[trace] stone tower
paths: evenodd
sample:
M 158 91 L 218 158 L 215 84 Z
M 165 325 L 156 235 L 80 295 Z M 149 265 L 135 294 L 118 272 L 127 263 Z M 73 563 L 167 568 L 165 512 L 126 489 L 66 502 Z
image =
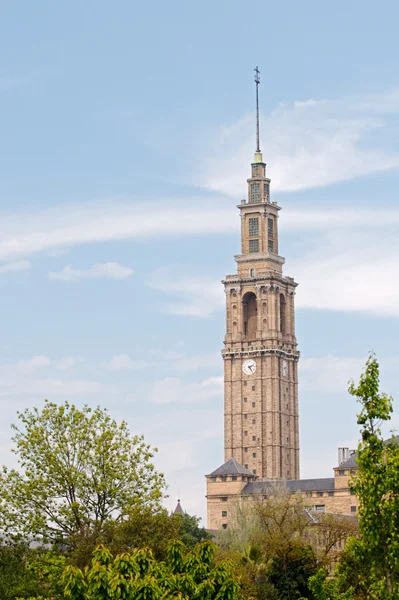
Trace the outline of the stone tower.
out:
M 278 225 L 279 206 L 270 200 L 270 180 L 266 175 L 266 167 L 259 146 L 258 101 L 257 104 L 257 145 L 248 185 L 248 200 L 244 199 L 239 206 L 241 221 L 241 254 L 235 257 L 238 269 L 236 274 L 227 276 L 224 282 L 226 297 L 226 336 L 222 353 L 224 361 L 224 392 L 225 414 L 224 436 L 225 444 L 225 460 L 233 458 L 257 477 L 266 478 L 299 479 L 298 386 L 297 366 L 299 357 L 295 334 L 294 300 L 296 284 L 292 278 L 283 275 L 282 268 L 285 261 L 279 254 Z M 258 71 L 255 79 L 258 91 Z

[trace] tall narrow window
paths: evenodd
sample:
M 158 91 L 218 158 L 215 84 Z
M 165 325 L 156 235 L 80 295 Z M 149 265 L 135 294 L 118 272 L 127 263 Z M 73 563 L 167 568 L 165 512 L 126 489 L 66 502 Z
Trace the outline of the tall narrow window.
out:
M 254 253 L 259 252 L 259 239 L 252 239 L 250 240 L 249 241 L 249 251 L 250 253 Z
M 253 339 L 256 337 L 257 315 L 257 300 L 255 294 L 252 292 L 248 292 L 243 298 L 243 312 L 244 334 L 247 339 Z
M 269 239 L 268 242 L 268 251 L 272 253 L 274 252 L 274 244 L 272 239 Z
M 264 198 L 269 197 L 270 191 L 269 184 L 265 182 L 264 185 Z
M 259 166 L 260 165 L 253 165 L 252 168 L 252 177 L 256 177 L 260 175 Z
M 285 298 L 283 294 L 280 294 L 280 331 L 281 333 L 285 333 L 286 325 L 286 303 Z
M 252 183 L 250 187 L 250 203 L 259 203 L 261 198 L 260 185 L 260 183 Z
M 274 222 L 273 218 L 268 217 L 268 236 L 269 238 L 273 238 L 274 234 Z
M 254 237 L 259 235 L 259 218 L 257 217 L 250 217 L 249 220 L 249 236 Z

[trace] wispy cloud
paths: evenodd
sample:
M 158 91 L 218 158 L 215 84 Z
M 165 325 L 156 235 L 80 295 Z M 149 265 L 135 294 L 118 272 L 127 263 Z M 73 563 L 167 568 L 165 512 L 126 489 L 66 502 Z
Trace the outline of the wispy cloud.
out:
M 24 260 L 19 260 L 21 261 L 16 261 L 7 263 L 2 265 L 0 265 L 0 275 L 27 270 L 31 269 L 31 265 L 28 261 Z
M 325 186 L 367 174 L 391 170 L 399 168 L 399 152 L 388 150 L 374 142 L 367 144 L 367 137 L 371 132 L 389 130 L 389 118 L 399 113 L 399 90 L 394 90 L 385 93 L 328 100 L 311 99 L 290 104 L 282 104 L 269 114 L 261 117 L 263 136 L 263 154 L 272 178 L 272 190 L 283 191 L 292 191 Z M 245 182 L 248 175 L 248 163 L 254 152 L 253 114 L 250 114 L 228 126 L 221 127 L 211 140 L 211 149 L 202 163 L 203 168 L 196 181 L 204 187 L 234 196 L 245 195 Z
M 6 363 L 0 364 L 0 397 L 6 397 L 37 398 L 41 399 L 54 397 L 59 398 L 82 396 L 99 392 L 102 386 L 99 382 L 85 379 L 61 379 L 58 374 L 55 378 L 53 369 L 66 370 L 79 359 L 68 357 L 52 361 L 49 357 L 42 355 L 37 355 L 30 358 L 13 363 Z
M 108 242 L 118 240 L 148 239 L 166 237 L 219 234 L 237 230 L 239 218 L 231 203 L 221 199 L 217 201 L 199 197 L 182 209 L 182 204 L 173 199 L 166 199 L 161 203 L 143 203 L 137 200 L 126 202 L 110 199 L 106 202 L 98 202 L 86 205 L 69 205 L 34 213 L 0 214 L 0 260 L 11 260 L 53 250 L 100 242 Z
M 148 392 L 148 397 L 149 401 L 155 404 L 167 404 L 171 403 L 186 404 L 196 403 L 209 398 L 222 395 L 223 391 L 223 376 L 208 378 L 198 382 L 185 382 L 182 378 L 174 377 L 168 377 L 157 381 L 152 384 Z
M 142 359 L 133 359 L 127 354 L 114 355 L 106 366 L 109 370 L 113 371 L 134 370 L 138 370 L 149 366 L 148 362 Z
M 193 317 L 208 317 L 218 308 L 224 307 L 224 296 L 222 286 L 217 280 L 213 280 L 208 277 L 195 276 L 182 276 L 179 269 L 173 266 L 161 268 L 153 272 L 150 282 L 150 286 L 154 289 L 172 295 L 174 294 L 179 297 L 179 302 L 165 303 L 163 307 L 164 312 L 171 314 Z
M 74 269 L 68 264 L 61 272 L 49 272 L 48 278 L 55 280 L 58 280 L 75 283 L 83 279 L 114 279 L 119 280 L 129 278 L 133 273 L 133 269 L 114 262 L 101 263 L 93 265 L 90 269 Z

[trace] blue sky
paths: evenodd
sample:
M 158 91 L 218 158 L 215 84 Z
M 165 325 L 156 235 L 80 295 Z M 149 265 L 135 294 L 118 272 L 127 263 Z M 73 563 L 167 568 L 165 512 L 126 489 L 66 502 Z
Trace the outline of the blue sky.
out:
M 296 325 L 300 356 L 301 476 L 331 476 L 339 446 L 357 444 L 356 405 L 346 390 L 349 377 L 358 377 L 369 350 L 374 349 L 381 361 L 383 389 L 398 397 L 399 269 L 399 82 L 397 72 L 397 2 L 373 3 L 266 2 L 251 6 L 238 1 L 193 3 L 173 2 L 38 1 L 0 4 L 0 399 L 3 418 L 0 433 L 0 462 L 11 464 L 10 430 L 16 411 L 48 399 L 104 406 L 159 448 L 157 463 L 169 480 L 169 509 L 180 494 L 185 510 L 205 516 L 204 477 L 223 461 L 222 343 L 224 332 L 224 294 L 219 280 L 236 269 L 233 257 L 239 250 L 239 219 L 236 205 L 244 195 L 255 144 L 253 66 L 260 65 L 261 145 L 272 182 L 273 199 L 280 203 L 280 251 L 286 259 L 285 273 L 298 280 Z M 399 423 L 396 407 L 392 427 Z

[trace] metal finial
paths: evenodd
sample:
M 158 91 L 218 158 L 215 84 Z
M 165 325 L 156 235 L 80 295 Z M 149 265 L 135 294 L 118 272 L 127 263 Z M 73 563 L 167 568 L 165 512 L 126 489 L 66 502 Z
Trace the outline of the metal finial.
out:
M 256 152 L 260 152 L 259 130 L 259 105 L 258 92 L 258 88 L 260 81 L 260 72 L 258 68 L 258 66 L 256 66 L 255 70 L 254 68 L 255 73 L 256 93 L 256 142 L 257 146 L 256 148 Z

